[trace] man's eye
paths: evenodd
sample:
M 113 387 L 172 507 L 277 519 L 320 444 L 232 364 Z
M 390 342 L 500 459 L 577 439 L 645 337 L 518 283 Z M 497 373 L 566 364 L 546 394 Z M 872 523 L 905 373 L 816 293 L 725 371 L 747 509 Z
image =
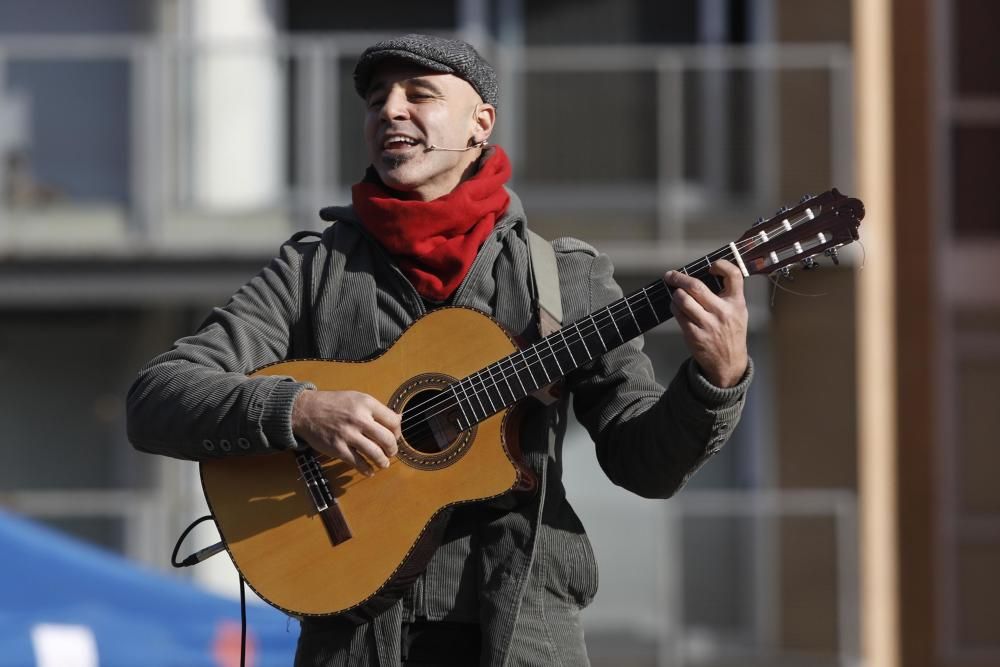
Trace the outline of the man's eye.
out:
M 380 107 L 384 103 L 384 99 L 380 98 L 373 98 L 369 100 L 368 105 L 369 108 L 375 108 Z

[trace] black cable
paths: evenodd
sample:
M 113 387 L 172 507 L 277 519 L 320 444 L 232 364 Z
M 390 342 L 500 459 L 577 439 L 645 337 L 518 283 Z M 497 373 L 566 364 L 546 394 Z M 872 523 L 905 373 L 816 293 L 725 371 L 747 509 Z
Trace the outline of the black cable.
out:
M 200 561 L 197 553 L 189 556 L 183 561 L 177 562 L 177 556 L 180 548 L 183 542 L 190 532 L 198 525 L 209 520 L 214 520 L 213 515 L 205 515 L 192 522 L 181 534 L 176 543 L 171 556 L 171 565 L 176 568 L 188 567 L 195 564 Z
M 247 638 L 247 622 L 246 611 L 245 588 L 245 580 L 240 572 L 239 578 L 240 582 L 241 625 L 241 644 L 240 667 L 245 667 L 246 646 Z
M 218 545 L 191 554 L 183 561 L 177 561 L 178 552 L 184 540 L 197 525 L 209 520 L 214 520 L 213 515 L 205 515 L 197 519 L 187 526 L 178 538 L 171 555 L 171 565 L 176 568 L 188 567 L 198 563 L 206 557 L 218 552 L 221 548 L 217 549 Z M 240 590 L 241 637 L 240 667 L 245 667 L 247 635 L 247 623 L 245 589 L 245 580 L 239 572 Z

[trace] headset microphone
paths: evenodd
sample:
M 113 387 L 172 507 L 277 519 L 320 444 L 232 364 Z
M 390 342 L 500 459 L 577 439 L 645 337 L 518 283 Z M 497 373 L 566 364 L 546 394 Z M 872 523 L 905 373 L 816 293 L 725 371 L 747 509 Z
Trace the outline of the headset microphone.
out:
M 487 139 L 482 141 L 464 148 L 446 148 L 437 146 L 433 144 L 430 144 L 426 147 L 425 152 L 436 151 L 463 152 L 488 145 Z

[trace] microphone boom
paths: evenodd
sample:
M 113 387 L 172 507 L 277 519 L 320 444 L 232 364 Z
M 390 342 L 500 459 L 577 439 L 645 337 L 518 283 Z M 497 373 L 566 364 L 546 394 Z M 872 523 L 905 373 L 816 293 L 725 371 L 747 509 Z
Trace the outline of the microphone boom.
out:
M 425 152 L 436 151 L 461 152 L 465 152 L 473 149 L 482 147 L 488 144 L 488 141 L 484 140 L 482 141 L 464 148 L 446 148 L 437 146 L 433 144 L 430 144 L 426 147 Z

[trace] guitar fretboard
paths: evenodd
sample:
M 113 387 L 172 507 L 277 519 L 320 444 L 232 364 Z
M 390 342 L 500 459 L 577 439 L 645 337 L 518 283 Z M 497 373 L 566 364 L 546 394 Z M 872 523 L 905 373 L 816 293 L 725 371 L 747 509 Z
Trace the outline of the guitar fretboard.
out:
M 525 349 L 517 351 L 451 385 L 441 398 L 447 403 L 458 406 L 460 430 L 465 430 L 510 406 L 522 399 L 671 318 L 671 291 L 662 280 L 657 280 L 642 288 L 547 336 Z M 702 280 L 714 292 L 721 290 L 721 282 L 708 271 L 713 259 L 733 259 L 733 252 L 726 246 L 678 270 Z

